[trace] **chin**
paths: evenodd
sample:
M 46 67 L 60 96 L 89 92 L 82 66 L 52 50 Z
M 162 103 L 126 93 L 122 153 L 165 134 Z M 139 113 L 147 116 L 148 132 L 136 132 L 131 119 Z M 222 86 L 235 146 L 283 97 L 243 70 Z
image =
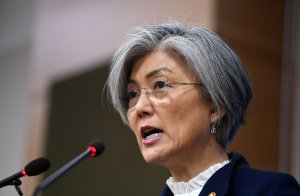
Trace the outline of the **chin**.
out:
M 155 153 L 154 154 L 150 153 L 152 154 L 147 153 L 143 153 L 143 157 L 146 162 L 150 164 L 161 165 L 162 159 L 162 158 L 159 154 Z
M 168 146 L 164 145 L 165 146 L 158 145 L 154 145 L 156 146 L 145 147 L 147 146 L 141 146 L 140 151 L 141 149 L 141 153 L 144 159 L 147 163 L 152 164 L 164 166 L 167 161 L 168 163 L 169 158 L 173 157 L 172 156 L 172 151 L 169 150 Z

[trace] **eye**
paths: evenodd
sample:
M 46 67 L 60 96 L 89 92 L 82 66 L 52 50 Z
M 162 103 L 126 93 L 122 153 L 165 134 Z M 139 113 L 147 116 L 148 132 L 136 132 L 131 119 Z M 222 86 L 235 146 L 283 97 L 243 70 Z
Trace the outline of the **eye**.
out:
M 128 100 L 134 99 L 135 98 L 139 96 L 139 95 L 138 91 L 129 91 L 128 90 L 127 95 Z
M 153 86 L 153 89 L 160 89 L 168 87 L 170 87 L 170 83 L 166 81 L 156 81 Z

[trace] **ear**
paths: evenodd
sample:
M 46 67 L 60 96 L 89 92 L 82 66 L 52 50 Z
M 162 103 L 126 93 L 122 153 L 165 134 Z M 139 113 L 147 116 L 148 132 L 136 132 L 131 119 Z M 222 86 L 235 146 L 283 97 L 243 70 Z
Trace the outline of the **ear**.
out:
M 226 113 L 224 109 L 219 110 L 221 111 L 216 111 L 214 108 L 211 113 L 211 124 L 214 124 L 223 117 Z

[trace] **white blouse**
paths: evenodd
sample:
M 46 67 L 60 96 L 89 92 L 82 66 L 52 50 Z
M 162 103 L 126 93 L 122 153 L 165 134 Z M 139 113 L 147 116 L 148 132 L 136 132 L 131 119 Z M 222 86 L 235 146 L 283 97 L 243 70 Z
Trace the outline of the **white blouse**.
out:
M 187 182 L 183 182 L 183 181 L 178 182 L 174 181 L 173 177 L 170 177 L 166 182 L 166 183 L 169 187 L 175 196 L 198 196 L 205 184 L 212 175 L 218 170 L 230 162 L 229 160 L 225 160 L 224 162 L 213 165 L 193 178 Z

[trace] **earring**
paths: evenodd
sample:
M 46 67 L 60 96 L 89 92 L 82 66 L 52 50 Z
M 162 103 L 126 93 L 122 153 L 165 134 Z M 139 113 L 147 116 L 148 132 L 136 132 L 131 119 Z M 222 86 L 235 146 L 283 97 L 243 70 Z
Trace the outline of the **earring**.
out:
M 214 125 L 212 125 L 210 131 L 213 135 L 216 131 L 216 126 Z

